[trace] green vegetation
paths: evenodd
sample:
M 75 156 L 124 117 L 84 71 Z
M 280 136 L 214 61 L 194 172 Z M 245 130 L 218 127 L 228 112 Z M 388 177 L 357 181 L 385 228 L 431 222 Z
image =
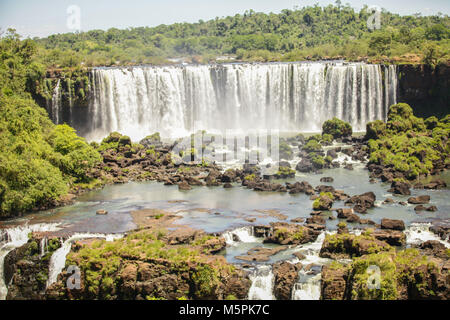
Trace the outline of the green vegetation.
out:
M 438 121 L 436 117 L 432 117 L 425 120 L 415 117 L 410 106 L 403 103 L 391 106 L 388 113 L 388 119 L 386 124 L 380 121 L 377 121 L 367 124 L 367 129 L 366 138 L 369 139 L 368 143 L 371 163 L 380 164 L 384 166 L 391 167 L 396 171 L 402 172 L 407 179 L 415 179 L 422 175 L 428 175 L 439 165 L 448 163 L 450 154 L 450 145 L 449 141 L 450 131 L 450 118 L 448 115 L 444 118 Z
M 39 57 L 44 65 L 54 68 L 77 68 L 83 63 L 86 67 L 102 65 L 123 65 L 147 63 L 157 64 L 166 63 L 169 57 L 189 56 L 192 62 L 205 63 L 215 59 L 219 55 L 234 55 L 239 59 L 250 61 L 289 61 L 326 58 L 343 56 L 355 60 L 366 56 L 376 59 L 387 57 L 400 61 L 416 55 L 425 62 L 434 64 L 447 61 L 449 57 L 449 16 L 402 16 L 384 11 L 381 13 L 382 29 L 372 32 L 367 28 L 367 20 L 372 13 L 365 6 L 359 13 L 348 5 L 343 6 L 337 1 L 336 4 L 323 7 L 316 5 L 293 10 L 282 10 L 280 14 L 268 13 L 258 13 L 251 10 L 232 16 L 193 23 L 178 23 L 153 27 L 141 27 L 122 30 L 112 28 L 106 31 L 99 30 L 77 33 L 59 34 L 36 40 L 39 46 Z
M 321 192 L 319 197 L 313 201 L 313 209 L 316 210 L 328 210 L 330 209 L 333 202 L 334 198 L 333 194 L 329 192 Z
M 426 274 L 436 272 L 436 266 L 425 256 L 421 255 L 419 251 L 411 248 L 397 252 L 386 252 L 367 255 L 354 259 L 352 263 L 353 287 L 351 294 L 351 299 L 367 299 L 390 300 L 398 299 L 402 288 L 404 292 L 408 291 L 408 294 L 414 293 L 422 297 L 433 297 L 435 294 L 430 286 L 431 281 L 428 283 Z M 369 289 L 367 285 L 371 273 L 367 271 L 370 265 L 379 267 L 381 272 L 380 279 L 380 289 Z
M 392 251 L 393 248 L 386 243 L 381 243 L 376 240 L 372 235 L 366 234 L 362 234 L 357 236 L 353 234 L 345 233 L 340 234 L 327 234 L 325 238 L 323 248 L 327 251 L 337 255 L 336 257 L 343 256 L 352 258 L 353 257 L 358 257 L 365 254 L 369 254 L 382 252 L 387 251 Z M 345 222 L 339 225 L 340 228 L 344 228 L 347 226 Z
M 314 139 L 310 139 L 302 149 L 308 152 L 320 152 L 322 149 L 322 147 L 318 141 Z
M 226 276 L 230 276 L 235 270 L 233 266 L 227 265 L 223 259 L 213 259 L 209 256 L 203 255 L 203 246 L 208 246 L 216 237 L 206 235 L 185 245 L 170 245 L 162 241 L 157 231 L 142 230 L 130 234 L 126 237 L 109 242 L 102 240 L 97 240 L 81 246 L 79 250 L 73 251 L 67 257 L 66 265 L 75 265 L 79 266 L 83 275 L 83 291 L 81 299 L 101 299 L 134 298 L 135 295 L 130 296 L 122 289 L 127 281 L 140 281 L 136 278 L 138 271 L 136 261 L 141 269 L 147 264 L 155 279 L 169 273 L 171 277 L 177 277 L 178 281 L 186 281 L 193 287 L 193 292 L 177 291 L 175 299 L 205 298 L 215 296 L 215 288 L 220 286 Z M 168 299 L 169 290 L 165 293 L 156 287 L 152 293 L 148 292 L 146 297 L 151 300 L 164 298 Z M 135 276 L 130 278 L 130 274 Z
M 296 171 L 288 167 L 280 166 L 276 174 L 277 176 L 286 177 L 292 176 L 295 175 Z
M 78 183 L 85 183 L 90 181 L 89 170 L 101 160 L 99 154 L 81 138 L 76 135 L 73 129 L 65 125 L 56 126 L 51 123 L 44 109 L 40 108 L 33 100 L 27 91 L 35 90 L 33 79 L 37 79 L 44 72 L 42 66 L 33 60 L 37 48 L 34 42 L 29 40 L 21 41 L 15 32 L 9 32 L 0 41 L 0 118 L 0 142 L 2 146 L 0 154 L 0 216 L 4 217 L 22 213 L 37 207 L 45 207 L 59 201 L 62 196 L 66 195 L 71 187 Z
M 350 136 L 352 135 L 352 128 L 350 124 L 335 117 L 333 119 L 325 121 L 323 124 L 322 129 L 322 135 L 330 135 L 335 139 Z

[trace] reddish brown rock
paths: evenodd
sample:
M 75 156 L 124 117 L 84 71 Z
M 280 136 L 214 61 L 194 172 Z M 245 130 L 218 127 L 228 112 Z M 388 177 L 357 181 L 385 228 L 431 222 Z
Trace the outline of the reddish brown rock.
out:
M 430 196 L 428 195 L 419 195 L 421 196 L 413 197 L 408 198 L 408 203 L 413 204 L 425 204 L 429 203 L 430 199 Z
M 393 246 L 401 246 L 405 245 L 406 241 L 406 236 L 403 232 L 395 230 L 383 229 L 376 229 L 372 234 L 375 238 L 381 241 L 384 241 Z
M 300 263 L 294 264 L 284 261 L 282 262 L 278 262 L 273 265 L 274 283 L 274 293 L 275 297 L 279 300 L 291 300 L 292 291 L 294 284 L 298 281 L 299 275 L 298 273 L 302 266 Z
M 389 219 L 385 218 L 381 220 L 381 228 L 384 229 L 398 230 L 401 231 L 405 230 L 405 226 L 403 221 L 401 220 Z

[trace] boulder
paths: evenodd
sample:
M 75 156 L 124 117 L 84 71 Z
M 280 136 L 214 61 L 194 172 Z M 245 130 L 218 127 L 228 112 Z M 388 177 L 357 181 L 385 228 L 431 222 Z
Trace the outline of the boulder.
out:
M 271 223 L 273 229 L 271 235 L 264 239 L 264 243 L 275 243 L 283 245 L 296 245 L 315 241 L 320 233 L 320 231 L 314 229 L 309 227 L 299 225 L 294 223 L 290 224 L 285 222 L 278 222 L 274 223 Z
M 361 219 L 360 218 L 359 216 L 353 213 L 352 213 L 347 216 L 346 221 L 349 223 L 359 223 Z
M 441 179 L 436 179 L 425 185 L 424 186 L 425 189 L 442 189 L 447 187 L 447 184 Z
M 401 231 L 405 230 L 405 225 L 403 221 L 402 220 L 398 220 L 385 218 L 381 220 L 381 229 L 386 229 L 397 230 Z
M 302 160 L 297 163 L 296 168 L 297 171 L 307 173 L 305 172 L 310 172 L 313 170 L 313 166 L 311 161 L 309 159 L 305 158 L 302 159 Z
M 324 217 L 318 215 L 314 215 L 314 216 L 307 218 L 306 221 L 307 224 L 325 224 L 326 222 Z
M 373 207 L 375 202 L 376 198 L 375 194 L 372 192 L 367 192 L 365 193 L 360 195 L 354 196 L 345 201 L 345 205 L 349 205 L 353 204 L 354 206 L 353 210 L 359 213 L 364 213 L 369 209 Z
M 410 186 L 408 183 L 401 181 L 393 181 L 391 185 L 391 189 L 390 189 L 387 191 L 395 194 L 406 195 L 411 195 Z
M 181 181 L 183 182 L 178 183 L 178 186 L 179 190 L 190 190 L 193 188 L 185 181 Z
M 406 244 L 406 235 L 401 231 L 385 229 L 377 229 L 371 234 L 378 240 L 387 242 L 389 245 L 396 246 L 402 246 Z
M 416 212 L 425 211 L 426 209 L 426 207 L 422 205 L 418 205 L 414 207 L 414 209 Z
M 333 202 L 333 200 L 325 194 L 322 195 L 318 197 L 315 201 L 314 199 L 313 208 L 316 210 L 330 210 L 332 206 Z
M 347 219 L 347 217 L 351 214 L 353 214 L 353 209 L 351 208 L 340 208 L 336 210 L 337 214 L 337 217 L 343 219 Z
M 430 199 L 430 196 L 428 195 L 419 195 L 421 196 L 413 197 L 408 198 L 408 203 L 413 204 L 425 204 L 429 203 Z

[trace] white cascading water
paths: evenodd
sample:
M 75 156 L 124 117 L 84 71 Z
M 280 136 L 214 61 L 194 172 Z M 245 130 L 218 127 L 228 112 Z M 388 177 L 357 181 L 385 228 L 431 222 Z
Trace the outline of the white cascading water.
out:
M 309 273 L 302 268 L 299 272 L 300 280 L 305 279 L 306 280 L 295 283 L 292 292 L 292 300 L 320 300 L 321 273 L 312 276 L 307 274 Z M 319 257 L 321 247 L 325 238 L 326 232 L 322 232 L 314 242 L 301 245 L 299 251 L 306 257 L 302 260 L 294 259 L 292 263 L 302 262 L 303 267 L 312 263 L 320 266 L 329 262 L 331 260 Z M 328 234 L 335 233 L 333 232 L 328 232 Z
M 4 273 L 4 260 L 8 253 L 17 248 L 27 243 L 29 239 L 28 236 L 30 232 L 50 232 L 59 230 L 58 224 L 34 224 L 32 225 L 25 225 L 12 228 L 1 229 L 0 232 L 0 294 L 0 300 L 5 300 L 7 295 L 8 290 L 7 285 L 5 282 Z
M 50 259 L 49 268 L 49 274 L 47 282 L 47 287 L 56 282 L 58 276 L 61 272 L 64 269 L 67 255 L 70 251 L 72 244 L 76 241 L 84 239 L 97 238 L 102 238 L 108 241 L 112 241 L 120 238 L 124 235 L 104 234 L 78 233 L 73 235 L 63 242 L 62 246 L 53 253 Z
M 450 246 L 449 239 L 443 240 L 437 235 L 430 231 L 431 223 L 412 223 L 404 232 L 406 235 L 406 241 L 407 245 L 417 245 L 427 241 L 432 240 L 438 241 L 445 245 L 448 249 Z
M 178 137 L 186 135 L 195 129 L 204 129 L 210 131 L 233 129 L 241 130 L 258 129 L 278 129 L 282 131 L 320 131 L 323 122 L 335 116 L 351 123 L 355 131 L 364 131 L 366 123 L 378 119 L 385 120 L 388 106 L 395 103 L 397 80 L 395 67 L 356 63 L 326 62 L 310 62 L 306 63 L 229 64 L 193 66 L 142 66 L 126 68 L 95 68 L 91 74 L 91 95 L 89 111 L 89 118 L 93 120 L 88 126 L 87 139 L 98 140 L 113 131 L 118 131 L 136 140 L 157 131 L 166 137 Z M 384 68 L 384 84 L 382 68 Z
M 272 271 L 272 265 L 259 265 L 261 266 L 256 266 L 256 268 L 253 272 L 249 277 L 252 283 L 249 290 L 248 299 L 251 300 L 276 300 L 273 294 L 274 282 L 274 275 Z
M 259 242 L 258 238 L 255 237 L 253 233 L 253 227 L 249 226 L 251 227 L 244 227 L 225 232 L 221 235 L 223 236 L 225 240 L 227 245 L 235 245 L 239 243 L 239 242 L 244 243 L 250 243 Z
M 397 103 L 397 93 L 398 85 L 397 70 L 395 65 L 390 65 L 385 67 L 385 116 L 387 119 L 387 113 L 390 106 Z
M 60 124 L 60 113 L 62 108 L 61 103 L 61 88 L 60 79 L 58 79 L 57 83 L 54 89 L 51 102 L 51 117 L 52 121 L 56 124 Z

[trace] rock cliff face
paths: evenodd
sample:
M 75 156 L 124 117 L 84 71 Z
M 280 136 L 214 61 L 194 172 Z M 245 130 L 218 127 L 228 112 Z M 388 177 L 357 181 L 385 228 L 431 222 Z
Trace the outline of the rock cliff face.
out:
M 450 67 L 445 65 L 440 65 L 433 68 L 427 65 L 398 65 L 398 92 L 397 101 L 407 103 L 413 107 L 415 116 L 427 118 L 434 115 L 440 118 L 446 115 L 450 111 L 449 102 L 450 88 L 449 84 L 450 74 Z
M 7 299 L 22 300 L 41 300 L 45 298 L 46 283 L 48 279 L 50 258 L 54 252 L 61 246 L 61 240 L 56 237 L 51 237 L 43 240 L 44 235 L 35 233 L 26 244 L 10 252 L 5 258 L 4 264 L 5 274 L 5 283 L 9 283 Z

